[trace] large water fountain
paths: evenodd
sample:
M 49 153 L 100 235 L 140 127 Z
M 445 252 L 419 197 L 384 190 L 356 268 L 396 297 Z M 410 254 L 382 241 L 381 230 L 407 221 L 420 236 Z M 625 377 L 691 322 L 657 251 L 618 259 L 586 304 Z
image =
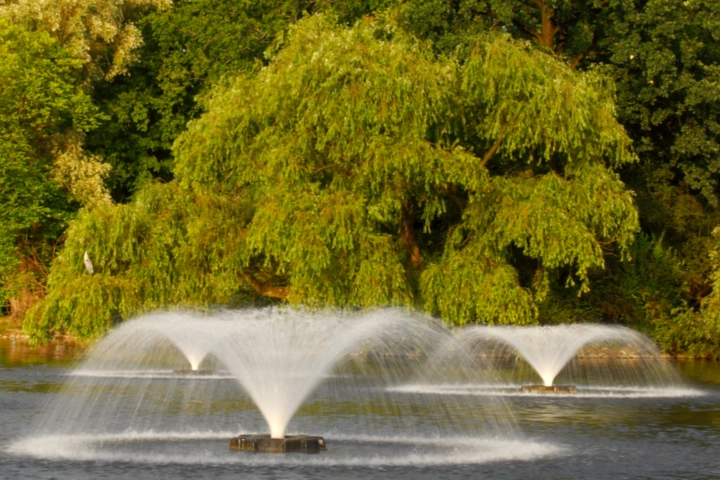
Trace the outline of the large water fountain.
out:
M 518 436 L 510 412 L 501 397 L 478 401 L 472 398 L 396 391 L 393 387 L 430 377 L 426 359 L 433 356 L 436 347 L 454 341 L 452 333 L 437 321 L 392 309 L 360 314 L 312 313 L 289 309 L 265 309 L 215 313 L 211 315 L 165 312 L 126 322 L 96 344 L 49 405 L 31 435 L 12 446 L 15 453 L 50 458 L 181 462 L 241 463 L 296 462 L 292 456 L 259 456 L 228 453 L 227 439 L 231 437 L 231 450 L 319 452 L 328 438 L 328 452 L 303 462 L 332 465 L 371 465 L 468 464 L 507 459 L 529 459 L 558 453 L 560 449 L 553 445 L 525 440 Z M 212 375 L 184 376 L 173 373 L 190 365 L 191 369 L 212 370 Z

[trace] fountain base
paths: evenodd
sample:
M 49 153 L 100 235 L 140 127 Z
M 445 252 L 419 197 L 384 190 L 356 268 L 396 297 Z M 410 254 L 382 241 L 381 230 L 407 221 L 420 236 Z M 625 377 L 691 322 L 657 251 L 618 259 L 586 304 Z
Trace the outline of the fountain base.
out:
M 239 451 L 244 451 L 260 453 L 307 453 L 311 454 L 326 450 L 324 437 L 303 435 L 294 435 L 286 436 L 281 439 L 271 438 L 269 434 L 244 434 L 230 439 L 230 450 Z
M 182 376 L 207 376 L 216 374 L 216 370 L 206 369 L 200 369 L 196 370 L 188 369 L 177 369 L 173 370 L 174 374 Z
M 576 393 L 576 387 L 573 385 L 554 385 L 550 386 L 540 385 L 526 385 L 521 387 L 521 392 L 528 393 L 553 394 L 572 394 Z

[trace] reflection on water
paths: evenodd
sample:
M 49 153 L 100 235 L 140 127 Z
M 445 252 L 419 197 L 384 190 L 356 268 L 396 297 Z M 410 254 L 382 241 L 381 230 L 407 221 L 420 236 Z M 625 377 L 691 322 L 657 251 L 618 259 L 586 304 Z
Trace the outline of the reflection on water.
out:
M 679 360 L 675 361 L 676 367 L 683 377 L 694 383 L 720 386 L 720 362 L 713 360 Z
M 0 367 L 8 368 L 12 367 L 38 365 L 59 366 L 67 366 L 73 363 L 84 351 L 84 347 L 75 342 L 69 341 L 53 341 L 48 344 L 34 347 L 30 345 L 26 338 L 19 336 L 9 336 L 5 338 L 0 338 Z
M 55 341 L 45 345 L 33 347 L 28 343 L 27 339 L 20 336 L 7 336 L 0 339 L 0 393 L 4 392 L 16 394 L 39 394 L 43 396 L 56 392 L 61 386 L 64 379 L 62 374 L 50 373 L 45 369 L 49 367 L 56 371 L 65 372 L 72 367 L 85 349 L 76 343 Z M 4 406 L 0 394 L 0 410 Z M 37 368 L 42 370 L 34 370 L 33 367 Z

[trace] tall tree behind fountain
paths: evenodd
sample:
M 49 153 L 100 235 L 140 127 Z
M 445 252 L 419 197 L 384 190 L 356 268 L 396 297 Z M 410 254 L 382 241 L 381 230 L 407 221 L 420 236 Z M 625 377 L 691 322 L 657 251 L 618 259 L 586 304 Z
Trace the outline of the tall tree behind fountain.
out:
M 587 292 L 592 270 L 605 267 L 604 245 L 614 245 L 622 257 L 632 242 L 639 225 L 633 198 L 612 169 L 636 160 L 629 139 L 614 117 L 613 88 L 598 71 L 574 72 L 555 59 L 502 36 L 479 37 L 464 60 L 441 56 L 403 30 L 390 15 L 364 20 L 349 29 L 325 16 L 312 16 L 290 29 L 268 54 L 268 65 L 220 83 L 206 99 L 206 112 L 175 142 L 175 181 L 141 188 L 132 204 L 105 207 L 84 213 L 71 227 L 63 251 L 52 266 L 45 303 L 29 314 L 24 328 L 40 338 L 58 329 L 86 338 L 101 335 L 114 319 L 171 305 L 193 306 L 226 304 L 258 295 L 297 304 L 350 308 L 393 305 L 418 306 L 456 324 L 480 321 L 503 324 L 533 324 L 558 270 L 572 272 L 567 284 Z M 86 250 L 95 263 L 95 275 L 88 277 L 81 263 Z

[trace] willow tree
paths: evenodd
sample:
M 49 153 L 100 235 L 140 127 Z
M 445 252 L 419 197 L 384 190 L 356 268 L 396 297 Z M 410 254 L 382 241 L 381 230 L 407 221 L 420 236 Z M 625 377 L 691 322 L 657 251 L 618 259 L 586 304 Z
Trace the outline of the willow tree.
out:
M 623 255 L 638 226 L 632 199 L 612 168 L 635 159 L 627 136 L 614 117 L 612 87 L 599 73 L 577 73 L 546 55 L 501 36 L 479 39 L 466 64 L 435 56 L 429 47 L 398 30 L 390 18 L 364 19 L 352 28 L 341 27 L 325 16 L 314 16 L 297 24 L 269 53 L 269 65 L 217 85 L 206 101 L 207 113 L 193 123 L 175 144 L 177 182 L 147 188 L 133 205 L 104 207 L 84 214 L 71 228 L 65 248 L 52 268 L 47 302 L 28 318 L 27 328 L 37 333 L 59 328 L 89 336 L 100 332 L 114 315 L 119 318 L 139 310 L 176 303 L 200 305 L 224 303 L 243 294 L 314 306 L 366 307 L 391 304 L 421 307 L 452 322 L 527 323 L 536 321 L 538 303 L 556 278 L 580 292 L 588 290 L 588 271 L 604 266 L 604 254 L 611 245 Z M 87 249 L 97 268 L 94 277 L 85 274 L 81 259 Z
M 712 232 L 720 223 L 720 130 L 717 120 L 720 116 L 720 3 L 702 0 L 601 0 L 483 0 L 405 0 L 401 8 L 406 26 L 421 37 L 431 39 L 437 49 L 446 52 L 465 49 L 470 44 L 468 32 L 500 30 L 522 39 L 580 69 L 597 68 L 600 64 L 616 82 L 618 119 L 633 140 L 640 161 L 622 169 L 622 178 L 637 194 L 636 200 L 643 231 L 637 238 L 632 262 L 612 262 L 606 270 L 598 273 L 592 293 L 576 300 L 571 296 L 555 295 L 553 300 L 560 300 L 566 312 L 572 302 L 578 311 L 617 322 L 629 322 L 657 339 L 682 309 L 698 309 L 715 284 L 708 254 L 714 250 Z M 671 251 L 675 258 L 670 263 L 667 256 Z M 678 327 L 677 332 L 689 331 L 686 327 Z

